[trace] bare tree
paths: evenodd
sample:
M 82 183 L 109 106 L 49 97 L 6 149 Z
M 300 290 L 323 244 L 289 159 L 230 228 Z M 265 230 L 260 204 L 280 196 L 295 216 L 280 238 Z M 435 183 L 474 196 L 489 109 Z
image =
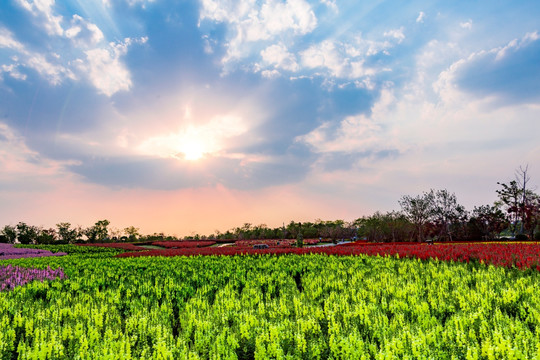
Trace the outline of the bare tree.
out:
M 414 197 L 407 195 L 403 196 L 399 201 L 401 207 L 404 214 L 411 223 L 415 225 L 417 239 L 421 242 L 425 240 L 426 227 L 433 216 L 434 193 L 432 189 L 429 193 L 425 192 L 421 195 Z
M 445 189 L 434 192 L 433 203 L 433 219 L 438 231 L 438 238 L 446 240 L 453 240 L 452 235 L 457 228 L 466 221 L 467 215 L 465 209 L 462 205 L 458 204 L 457 199 L 455 194 Z
M 538 196 L 533 189 L 528 189 L 528 184 L 530 180 L 528 173 L 528 165 L 524 168 L 521 166 L 515 173 L 516 180 L 511 181 L 507 184 L 498 182 L 497 184 L 501 185 L 502 189 L 496 191 L 500 199 L 501 203 L 505 205 L 510 224 L 510 229 L 514 237 L 517 233 L 522 234 L 528 231 L 534 234 L 534 227 L 536 226 L 539 209 L 538 208 Z
M 515 175 L 516 180 L 521 188 L 521 201 L 519 209 L 519 216 L 521 219 L 520 229 L 520 233 L 524 233 L 524 228 L 526 220 L 527 214 L 527 210 L 529 206 L 532 202 L 534 197 L 532 191 L 528 191 L 527 187 L 530 177 L 527 173 L 528 171 L 528 165 L 526 165 L 524 169 L 521 165 L 519 169 L 520 170 L 516 170 Z

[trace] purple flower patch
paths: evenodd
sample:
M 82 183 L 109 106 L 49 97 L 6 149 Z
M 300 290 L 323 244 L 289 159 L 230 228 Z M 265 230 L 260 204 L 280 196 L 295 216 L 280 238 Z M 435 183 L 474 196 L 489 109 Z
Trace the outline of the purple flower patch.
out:
M 35 280 L 43 281 L 48 280 L 62 279 L 66 278 L 62 268 L 52 269 L 49 266 L 45 269 L 25 268 L 11 265 L 4 266 L 0 265 L 0 291 L 8 291 L 14 289 L 15 287 L 24 285 Z
M 14 248 L 12 244 L 4 244 L 0 243 L 0 260 L 13 259 L 32 257 L 55 256 L 61 256 L 68 254 L 61 252 L 56 253 L 52 253 L 51 251 L 39 249 Z

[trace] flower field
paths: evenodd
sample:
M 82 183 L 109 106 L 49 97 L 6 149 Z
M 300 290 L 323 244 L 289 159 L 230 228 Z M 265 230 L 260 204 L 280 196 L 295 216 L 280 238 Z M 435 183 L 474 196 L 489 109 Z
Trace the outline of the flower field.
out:
M 0 359 L 405 359 L 540 359 L 540 274 L 535 265 L 539 252 L 537 244 L 469 244 L 437 245 L 400 244 L 351 244 L 331 247 L 301 249 L 277 247 L 261 250 L 238 247 L 211 247 L 158 250 L 172 254 L 193 255 L 211 250 L 234 256 L 185 256 L 165 257 L 143 256 L 147 251 L 120 254 L 118 249 L 64 245 L 60 247 L 66 256 L 2 260 L 0 264 L 1 274 L 17 272 L 30 280 L 0 292 Z M 56 275 L 32 280 L 28 274 L 41 272 Z
M 29 282 L 36 280 L 42 281 L 47 280 L 54 280 L 57 278 L 64 279 L 64 272 L 59 268 L 52 270 L 49 266 L 45 269 L 41 269 L 23 268 L 11 265 L 3 266 L 0 265 L 0 291 L 11 290 L 19 286 L 25 285 Z
M 234 246 L 237 247 L 252 247 L 257 244 L 265 244 L 271 247 L 291 247 L 296 244 L 297 241 L 293 239 L 265 239 L 263 240 L 239 240 L 235 241 Z M 319 239 L 303 239 L 303 243 L 306 245 L 314 245 L 319 243 Z
M 111 248 L 124 250 L 129 251 L 141 251 L 145 249 L 143 248 L 138 246 L 130 243 L 91 243 L 89 244 L 77 244 L 77 246 L 90 247 L 98 247 Z
M 63 252 L 52 252 L 49 250 L 34 248 L 21 248 L 15 247 L 10 244 L 4 244 L 0 243 L 0 260 L 13 259 L 32 257 L 55 256 L 60 256 L 67 254 Z
M 64 245 L 16 245 L 13 247 L 21 249 L 28 249 L 47 250 L 47 252 L 55 254 L 60 253 L 64 255 L 67 254 L 71 255 L 75 254 L 89 256 L 96 256 L 115 255 L 128 250 L 121 248 L 117 247 L 103 246 L 84 246 L 69 244 Z M 143 248 L 137 248 L 137 250 L 143 250 Z
M 540 271 L 540 244 L 534 243 L 457 243 L 431 245 L 415 243 L 351 243 L 326 247 L 312 247 L 296 248 L 287 243 L 281 244 L 266 243 L 271 247 L 267 249 L 253 249 L 251 245 L 242 243 L 234 246 L 222 247 L 206 247 L 200 248 L 190 247 L 174 249 L 160 249 L 136 252 L 126 252 L 118 254 L 117 257 L 176 256 L 219 255 L 227 256 L 242 255 L 271 254 L 277 255 L 290 254 L 304 255 L 309 254 L 320 254 L 344 256 L 356 255 L 387 256 L 393 256 L 413 258 L 417 258 L 422 260 L 433 259 L 458 262 L 467 262 L 474 261 L 506 267 L 516 267 L 521 269 L 534 268 Z
M 152 242 L 152 245 L 159 246 L 166 248 L 195 248 L 211 246 L 217 243 L 214 241 L 155 241 L 157 242 Z

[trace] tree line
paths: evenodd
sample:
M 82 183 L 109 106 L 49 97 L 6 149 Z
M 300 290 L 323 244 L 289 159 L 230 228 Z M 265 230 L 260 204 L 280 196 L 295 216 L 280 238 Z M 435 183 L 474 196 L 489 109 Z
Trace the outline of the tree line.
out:
M 498 198 L 493 204 L 474 207 L 472 211 L 468 211 L 457 200 L 456 195 L 445 189 L 437 190 L 433 189 L 416 196 L 405 195 L 401 197 L 398 202 L 402 210 L 383 213 L 379 212 L 348 222 L 341 220 L 327 221 L 319 220 L 301 223 L 293 221 L 280 227 L 271 228 L 264 224 L 254 225 L 247 223 L 223 232 L 216 230 L 213 234 L 207 235 L 196 234 L 180 238 L 162 233 L 156 233 L 149 235 L 141 235 L 138 228 L 131 226 L 122 230 L 109 228 L 110 222 L 106 220 L 100 220 L 90 227 L 73 226 L 67 222 L 56 224 L 56 228 L 37 227 L 21 222 L 15 225 L 6 225 L 0 229 L 0 243 L 43 244 L 91 243 L 114 242 L 142 242 L 182 240 L 210 240 L 223 241 L 269 239 L 297 239 L 318 238 L 334 241 L 341 239 L 364 239 L 371 242 L 439 241 L 470 240 L 492 240 L 504 237 L 524 240 L 529 239 L 540 240 L 540 196 L 529 185 L 528 167 L 521 167 L 516 172 L 516 179 L 506 183 L 496 183 L 501 187 L 496 191 Z

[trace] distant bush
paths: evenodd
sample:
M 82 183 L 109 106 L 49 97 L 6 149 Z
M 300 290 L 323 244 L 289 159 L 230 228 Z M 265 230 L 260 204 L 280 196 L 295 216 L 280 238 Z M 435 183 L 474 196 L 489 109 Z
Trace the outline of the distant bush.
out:
M 157 241 L 152 243 L 152 245 L 167 248 L 183 248 L 204 247 L 211 246 L 217 243 L 214 241 L 201 241 L 189 240 L 187 241 Z
M 107 247 L 80 246 L 68 244 L 64 245 L 26 245 L 18 244 L 13 247 L 15 248 L 19 248 L 36 249 L 47 250 L 53 253 L 57 253 L 60 252 L 70 254 L 94 254 L 101 255 L 106 254 L 115 255 L 122 252 L 125 250 Z
M 522 234 L 517 234 L 515 237 L 516 240 L 519 241 L 525 241 L 529 240 L 529 237 L 525 234 L 524 234 L 520 233 Z
M 75 246 L 84 247 L 95 247 L 110 248 L 119 249 L 127 251 L 140 251 L 145 250 L 144 248 L 136 246 L 136 245 L 129 243 L 88 243 L 84 244 L 78 244 Z

